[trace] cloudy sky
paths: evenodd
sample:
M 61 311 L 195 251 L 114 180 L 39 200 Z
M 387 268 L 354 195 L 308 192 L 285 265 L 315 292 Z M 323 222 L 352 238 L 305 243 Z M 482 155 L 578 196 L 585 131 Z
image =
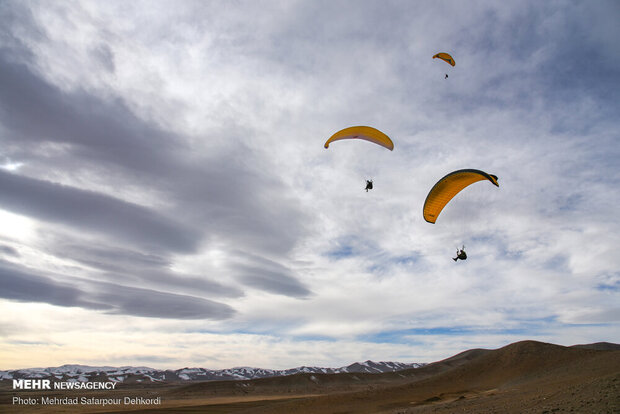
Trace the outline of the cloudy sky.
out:
M 284 369 L 301 365 L 338 366 L 369 359 L 429 363 L 471 348 L 496 348 L 525 338 L 565 345 L 603 341 L 620 342 L 620 28 L 620 4 L 615 1 L 253 1 L 0 1 L 0 370 L 74 363 L 93 365 L 143 365 L 159 368 L 253 366 Z M 499 189 L 488 182 L 475 183 L 452 200 L 434 225 L 424 222 L 421 211 L 427 193 L 439 178 L 460 168 L 475 168 L 499 176 Z M 396 144 L 393 152 L 364 141 L 339 141 L 324 150 L 323 143 L 335 132 L 351 125 L 370 125 L 387 133 Z M 452 53 L 456 67 L 431 57 L 439 51 Z M 454 263 L 455 248 L 464 244 L 470 258 Z M 365 193 L 365 179 L 373 179 L 375 189 Z

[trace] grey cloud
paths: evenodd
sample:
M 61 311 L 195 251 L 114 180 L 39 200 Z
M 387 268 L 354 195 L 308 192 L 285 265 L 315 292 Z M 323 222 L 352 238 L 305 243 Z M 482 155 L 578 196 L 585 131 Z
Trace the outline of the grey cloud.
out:
M 235 268 L 238 273 L 240 279 L 248 285 L 258 289 L 273 293 L 302 298 L 310 295 L 312 292 L 293 276 L 284 272 L 271 271 L 260 267 L 242 266 L 236 266 Z
M 101 67 L 103 67 L 106 71 L 110 73 L 114 73 L 115 69 L 115 61 L 114 54 L 110 47 L 106 44 L 102 44 L 97 47 L 92 49 L 90 53 L 93 58 L 100 63 Z
M 32 38 L 39 40 L 46 38 L 45 34 L 36 23 L 33 15 L 29 8 L 24 6 L 18 2 L 5 1 L 0 3 L 0 53 L 10 55 L 16 58 L 29 59 L 34 56 L 24 45 L 22 38 L 25 33 Z
M 524 7 L 507 14 L 503 8 L 513 6 L 497 5 L 486 9 L 485 24 L 472 26 L 463 29 L 458 50 L 470 59 L 477 73 L 484 73 L 485 77 L 478 79 L 477 95 L 484 99 L 474 101 L 476 107 L 482 106 L 486 112 L 489 106 L 507 105 L 513 108 L 550 111 L 556 109 L 563 117 L 557 120 L 577 127 L 584 123 L 589 126 L 592 121 L 581 117 L 574 119 L 566 114 L 576 114 L 584 98 L 594 99 L 599 103 L 606 103 L 597 108 L 596 118 L 617 113 L 618 104 L 615 98 L 620 87 L 610 81 L 619 74 L 617 62 L 618 48 L 607 49 L 601 46 L 601 39 L 592 33 L 605 33 L 605 36 L 617 37 L 620 31 L 610 28 L 610 20 L 599 18 L 613 8 L 618 9 L 618 5 L 603 1 L 595 3 L 560 9 L 551 4 L 538 4 L 534 7 Z M 462 104 L 473 106 L 471 100 Z
M 191 215 L 194 222 L 199 223 L 206 229 L 219 235 L 222 239 L 234 241 L 231 244 L 244 249 L 283 254 L 288 252 L 305 230 L 303 224 L 307 219 L 299 205 L 293 200 L 288 200 L 283 197 L 287 190 L 280 182 L 258 171 L 254 172 L 243 167 L 237 167 L 235 159 L 240 154 L 232 154 L 228 161 L 215 161 L 192 174 L 188 174 L 183 181 L 179 180 L 176 192 L 179 201 L 184 207 L 184 214 Z M 252 157 L 250 153 L 247 160 L 251 162 Z
M 117 237 L 125 241 L 156 249 L 166 249 L 179 252 L 193 252 L 197 247 L 200 237 L 197 232 L 147 208 L 102 194 L 36 179 L 21 176 L 0 170 L 0 206 L 16 213 L 29 215 L 39 219 L 63 224 L 79 229 Z
M 252 287 L 269 292 L 283 295 L 301 298 L 310 296 L 312 293 L 294 274 L 289 268 L 271 260 L 254 255 L 241 252 L 237 252 L 236 257 L 230 267 L 233 274 L 240 280 Z
M 0 245 L 0 255 L 4 254 L 5 255 L 17 257 L 19 256 L 19 252 L 14 248 L 10 246 L 2 245 Z
M 107 102 L 96 98 L 83 91 L 65 93 L 40 78 L 25 65 L 8 60 L 5 55 L 0 54 L 0 76 L 3 80 L 3 86 L 0 90 L 0 121 L 16 135 L 13 139 L 20 139 L 23 145 L 37 145 L 41 142 L 52 142 L 70 145 L 72 154 L 95 161 L 152 173 L 170 166 L 170 161 L 161 155 L 167 153 L 174 154 L 174 148 L 180 145 L 173 135 L 151 126 L 138 119 L 120 98 Z
M 97 286 L 101 290 L 93 294 L 93 298 L 100 302 L 113 304 L 113 308 L 106 312 L 113 314 L 124 314 L 147 317 L 183 319 L 225 319 L 233 316 L 235 312 L 230 306 L 206 299 L 190 296 L 167 293 L 146 289 L 134 288 L 102 283 Z
M 219 238 L 241 248 L 279 255 L 286 254 L 305 230 L 301 223 L 307 219 L 295 201 L 281 198 L 285 189 L 279 180 L 252 166 L 254 156 L 248 148 L 242 145 L 227 153 L 201 163 L 177 158 L 178 152 L 171 149 L 171 143 L 177 140 L 163 132 L 154 130 L 130 114 L 122 104 L 120 110 L 84 94 L 69 95 L 61 92 L 23 67 L 6 63 L 3 70 L 11 76 L 11 91 L 1 92 L 0 101 L 4 114 L 2 122 L 19 136 L 35 144 L 49 140 L 72 144 L 68 148 L 70 159 L 58 165 L 70 165 L 80 159 L 91 159 L 90 168 L 104 167 L 111 162 L 127 170 L 140 170 L 139 181 L 159 190 L 177 203 L 175 215 L 188 224 L 182 224 L 152 210 L 105 195 L 0 171 L 0 202 L 4 208 L 43 220 L 60 223 L 82 231 L 98 233 L 125 243 L 137 244 L 141 250 L 155 249 L 158 254 L 164 251 L 190 253 L 196 250 L 201 238 L 217 234 Z M 305 297 L 309 291 L 288 271 L 267 270 L 263 276 L 260 267 L 255 267 L 239 279 L 255 287 L 261 286 L 271 291 Z M 240 296 L 237 290 L 192 276 L 179 279 L 176 287 L 194 285 L 202 292 L 218 293 L 226 296 Z M 95 258 L 92 251 L 79 259 L 84 263 L 122 275 L 119 263 L 102 256 Z M 156 279 L 161 284 L 171 283 L 168 272 L 154 272 L 145 259 L 134 256 L 131 260 L 146 267 L 139 277 Z M 40 157 L 36 163 L 50 162 Z
M 263 166 L 249 148 L 240 144 L 223 152 L 196 157 L 183 143 L 183 138 L 157 128 L 136 117 L 121 100 L 104 101 L 84 92 L 64 93 L 39 77 L 26 66 L 2 60 L 0 54 L 0 76 L 6 80 L 7 87 L 0 90 L 0 122 L 11 132 L 0 139 L 6 141 L 7 148 L 19 148 L 12 158 L 29 160 L 39 169 L 52 162 L 55 170 L 61 164 L 66 169 L 84 169 L 90 174 L 104 175 L 156 189 L 177 205 L 178 214 L 191 221 L 194 228 L 218 233 L 224 238 L 234 240 L 234 244 L 282 253 L 286 253 L 304 230 L 300 222 L 306 219 L 295 201 L 282 199 L 285 189 L 277 176 Z M 63 145 L 66 155 L 49 158 L 32 150 L 50 142 Z M 235 142 L 253 132 L 230 125 L 225 127 L 228 142 Z M 180 249 L 188 250 L 191 246 L 186 245 Z
M 151 121 L 139 118 L 124 100 L 113 93 L 97 96 L 95 92 L 77 89 L 63 90 L 41 75 L 45 68 L 36 66 L 38 61 L 31 57 L 30 43 L 9 37 L 11 30 L 3 32 L 12 53 L 0 53 L 0 77 L 4 80 L 0 92 L 0 123 L 6 131 L 0 138 L 6 157 L 24 163 L 24 176 L 0 171 L 0 208 L 66 227 L 70 229 L 57 241 L 52 253 L 100 270 L 107 281 L 129 280 L 132 284 L 148 283 L 163 289 L 229 297 L 242 296 L 240 289 L 226 285 L 226 275 L 208 273 L 204 275 L 177 274 L 168 268 L 171 253 L 191 254 L 197 252 L 202 242 L 206 245 L 212 240 L 244 250 L 267 255 L 276 262 L 285 258 L 300 237 L 305 234 L 309 218 L 296 200 L 284 197 L 288 192 L 277 170 L 264 155 L 241 143 L 257 132 L 247 128 L 240 119 L 224 117 L 211 133 L 219 135 L 214 140 L 228 144 L 209 151 L 197 151 L 188 144 L 188 137 L 178 132 L 165 130 Z M 288 267 L 251 262 L 237 268 L 231 280 L 269 291 L 303 298 L 311 292 Z M 168 207 L 165 213 L 109 196 L 40 179 L 52 174 L 75 176 L 87 189 L 90 177 L 96 176 L 99 181 L 140 188 L 160 196 Z M 90 55 L 104 71 L 116 71 L 115 51 L 103 41 L 90 46 Z M 29 35 L 38 32 L 32 43 L 50 41 L 32 18 L 25 30 Z M 75 230 L 90 244 L 87 248 L 76 241 Z M 190 138 L 208 142 L 210 136 Z M 98 247 L 91 246 L 92 240 L 97 240 Z M 103 244 L 119 246 L 114 250 Z M 26 7 L 20 13 L 30 13 Z
M 191 294 L 198 294 L 202 296 L 209 296 L 234 298 L 243 296 L 243 291 L 237 288 L 225 284 L 219 283 L 204 276 L 174 273 L 170 271 L 158 271 L 136 270 L 131 273 L 127 271 L 105 274 L 111 280 L 115 280 L 119 282 L 132 280 L 145 285 L 162 288 L 174 291 L 180 291 Z
M 0 261 L 0 284 L 2 288 L 0 291 L 0 296 L 6 299 L 29 302 L 41 302 L 48 303 L 53 305 L 71 307 L 78 306 L 93 309 L 101 310 L 109 307 L 108 305 L 95 303 L 84 300 L 84 294 L 79 288 L 31 273 L 31 270 L 24 267 L 18 267 L 2 261 Z
M 59 234 L 54 234 L 52 238 L 47 241 L 46 249 L 53 254 L 62 257 L 71 259 L 92 267 L 107 271 L 116 272 L 139 269 L 149 270 L 157 270 L 168 268 L 171 264 L 170 260 L 161 255 L 146 253 L 130 249 L 113 247 L 100 244 L 96 245 L 88 244 L 85 240 L 78 244 L 74 238 L 70 241 L 65 240 L 66 236 Z
M 239 297 L 244 294 L 241 290 L 212 280 L 216 275 L 194 275 L 170 271 L 171 261 L 163 255 L 150 254 L 128 249 L 123 249 L 99 244 L 95 246 L 85 242 L 78 244 L 66 241 L 64 236 L 57 234 L 47 241 L 46 250 L 58 257 L 70 259 L 90 267 L 102 270 L 106 280 L 125 284 L 132 282 L 151 287 L 164 288 L 168 290 L 179 291 L 207 296 L 230 297 Z
M 11 300 L 27 302 L 41 302 L 63 307 L 79 307 L 92 310 L 106 311 L 106 313 L 158 318 L 187 319 L 225 319 L 231 317 L 235 312 L 230 306 L 206 299 L 191 296 L 166 293 L 154 290 L 129 287 L 93 281 L 75 280 L 70 284 L 66 282 L 60 282 L 27 268 L 0 261 L 0 285 L 4 286 L 0 293 L 0 297 Z

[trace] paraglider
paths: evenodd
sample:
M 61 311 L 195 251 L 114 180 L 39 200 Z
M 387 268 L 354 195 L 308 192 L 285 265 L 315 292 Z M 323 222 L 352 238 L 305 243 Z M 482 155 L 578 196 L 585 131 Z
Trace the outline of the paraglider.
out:
M 467 255 L 464 250 L 464 246 L 465 248 L 464 244 L 463 247 L 459 250 L 457 247 L 456 252 L 456 257 L 452 259 L 456 262 L 459 258 L 461 260 L 465 260 L 467 259 Z
M 375 128 L 367 126 L 353 126 L 340 130 L 333 135 L 325 142 L 324 147 L 327 149 L 332 142 L 345 139 L 359 139 L 368 141 L 384 147 L 390 150 L 394 150 L 394 145 L 391 139 L 387 135 Z
M 394 148 L 394 145 L 391 139 L 387 135 L 375 128 L 367 126 L 353 126 L 341 130 L 332 135 L 325 143 L 324 146 L 327 149 L 332 142 L 346 139 L 354 139 L 365 140 L 381 146 L 390 150 L 391 152 Z M 366 180 L 366 185 L 365 190 L 367 192 L 373 188 L 373 184 L 372 180 Z
M 451 55 L 450 54 L 441 52 L 433 56 L 433 59 L 438 58 L 446 62 L 452 66 L 454 67 L 455 66 L 455 62 Z M 446 72 L 445 77 L 445 79 L 448 79 L 448 75 Z
M 450 201 L 454 197 L 462 190 L 473 183 L 484 180 L 488 180 L 494 185 L 498 187 L 498 177 L 476 169 L 462 169 L 450 173 L 443 177 L 434 185 L 428 194 L 423 207 L 423 216 L 426 221 L 430 223 L 435 223 L 439 215 L 443 209 Z

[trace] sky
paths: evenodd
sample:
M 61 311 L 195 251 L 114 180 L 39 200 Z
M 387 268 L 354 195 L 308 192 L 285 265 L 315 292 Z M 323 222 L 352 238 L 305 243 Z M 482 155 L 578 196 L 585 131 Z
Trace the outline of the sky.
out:
M 570 345 L 604 341 L 620 343 L 620 96 L 620 4 L 616 1 L 255 1 L 0 1 L 0 370 L 69 364 L 220 369 L 241 366 L 281 369 L 302 366 L 340 367 L 358 361 L 433 362 L 472 348 L 494 349 L 523 339 Z M 488 182 L 475 183 L 456 196 L 432 225 L 423 220 L 422 209 L 427 193 L 442 176 L 467 167 L 498 176 L 499 189 Z M 322 145 L 336 131 L 354 125 L 370 125 L 392 137 L 394 151 L 360 140 L 339 140 L 326 149 Z M 455 67 L 431 57 L 440 51 L 452 54 Z M 465 245 L 468 260 L 453 262 L 456 248 Z M 365 179 L 373 179 L 374 189 L 364 192 Z

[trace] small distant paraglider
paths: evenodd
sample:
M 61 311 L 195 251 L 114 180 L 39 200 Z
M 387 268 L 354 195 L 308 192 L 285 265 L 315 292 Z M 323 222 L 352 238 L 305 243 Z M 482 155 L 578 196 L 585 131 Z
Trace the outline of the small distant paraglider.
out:
M 451 55 L 447 53 L 442 52 L 433 56 L 433 59 L 438 58 L 446 62 L 452 66 L 454 67 L 455 66 L 455 62 Z M 446 72 L 445 77 L 445 79 L 448 79 L 448 75 Z
M 366 185 L 365 189 L 367 193 L 369 190 L 373 189 L 373 181 L 371 180 L 366 180 Z

